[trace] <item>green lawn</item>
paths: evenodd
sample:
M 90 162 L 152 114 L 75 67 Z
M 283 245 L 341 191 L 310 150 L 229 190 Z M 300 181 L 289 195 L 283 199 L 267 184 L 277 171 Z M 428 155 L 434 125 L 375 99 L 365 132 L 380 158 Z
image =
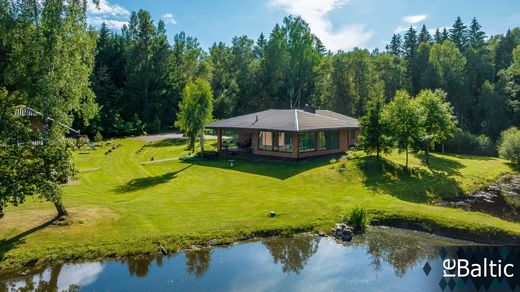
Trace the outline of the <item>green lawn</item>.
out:
M 67 260 L 127 255 L 157 251 L 158 242 L 170 249 L 213 239 L 229 239 L 253 232 L 323 227 L 338 222 L 350 207 L 361 204 L 378 216 L 397 216 L 431 220 L 443 226 L 475 230 L 492 230 L 520 235 L 520 224 L 512 223 L 483 214 L 433 206 L 427 203 L 477 188 L 480 184 L 491 181 L 501 173 L 512 171 L 505 161 L 493 158 L 434 154 L 430 169 L 422 166 L 419 159 L 411 158 L 412 174 L 406 174 L 403 170 L 404 156 L 396 153 L 388 156 L 381 163 L 368 156 L 332 166 L 326 158 L 305 163 L 255 162 L 237 161 L 232 169 L 226 160 L 203 161 L 192 159 L 142 164 L 152 158 L 159 160 L 188 155 L 184 144 L 176 141 L 163 141 L 150 144 L 132 139 L 112 141 L 122 146 L 105 155 L 111 145 L 85 154 L 75 153 L 76 166 L 80 169 L 79 183 L 65 186 L 64 204 L 72 214 L 73 223 L 67 226 L 43 224 L 54 216 L 55 211 L 51 203 L 31 201 L 17 208 L 8 207 L 4 218 L 0 220 L 0 268 L 14 267 L 24 264 L 53 259 Z M 266 215 L 272 209 L 279 214 L 272 219 Z M 208 148 L 215 142 L 208 141 Z M 344 172 L 336 171 L 343 166 Z

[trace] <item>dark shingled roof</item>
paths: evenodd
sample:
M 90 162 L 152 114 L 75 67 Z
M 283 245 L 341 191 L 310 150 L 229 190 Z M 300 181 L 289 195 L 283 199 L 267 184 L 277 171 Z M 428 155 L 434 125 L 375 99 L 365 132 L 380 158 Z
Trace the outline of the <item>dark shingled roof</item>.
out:
M 251 129 L 264 130 L 287 131 L 300 132 L 327 129 L 359 128 L 359 123 L 357 119 L 327 110 L 316 110 L 316 113 L 313 113 L 301 110 L 289 109 L 272 109 L 264 111 L 239 116 L 211 123 L 205 126 L 206 128 L 215 129 Z

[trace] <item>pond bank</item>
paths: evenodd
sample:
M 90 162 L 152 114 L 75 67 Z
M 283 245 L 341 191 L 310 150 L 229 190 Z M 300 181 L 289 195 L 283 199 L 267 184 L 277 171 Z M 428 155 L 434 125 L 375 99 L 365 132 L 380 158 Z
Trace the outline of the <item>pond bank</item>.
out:
M 146 256 L 170 254 L 219 246 L 228 246 L 233 244 L 256 239 L 275 237 L 289 237 L 293 235 L 311 232 L 323 234 L 322 229 L 329 237 L 332 224 L 326 225 L 311 225 L 260 230 L 248 233 L 235 233 L 223 234 L 219 237 L 189 236 L 177 238 L 160 238 L 150 239 L 146 243 L 142 241 L 132 242 L 125 242 L 126 250 L 117 252 L 112 251 L 113 247 L 109 245 L 101 246 L 100 250 L 84 253 L 72 253 L 68 250 L 63 250 L 63 254 L 51 259 L 46 258 L 24 262 L 14 262 L 10 263 L 0 262 L 0 276 L 17 271 L 24 273 L 31 269 L 44 267 L 50 263 L 81 262 L 92 260 L 122 259 L 131 256 Z M 455 226 L 447 226 L 435 221 L 422 218 L 405 217 L 400 215 L 374 212 L 371 215 L 373 228 L 389 227 L 428 233 L 432 236 L 442 236 L 454 240 L 462 240 L 477 243 L 483 243 L 511 245 L 520 243 L 518 236 L 496 228 L 478 228 L 472 227 L 465 229 Z M 355 234 L 354 239 L 360 236 Z
M 167 256 L 153 255 L 125 258 L 114 260 L 64 264 L 56 263 L 29 270 L 22 274 L 12 274 L 0 276 L 0 290 L 31 289 L 47 288 L 53 290 L 79 289 L 89 291 L 98 290 L 169 290 L 173 289 L 186 290 L 278 290 L 282 287 L 286 290 L 357 290 L 362 287 L 370 287 L 374 290 L 389 289 L 388 283 L 392 283 L 392 289 L 408 287 L 436 287 L 438 279 L 433 276 L 425 278 L 422 268 L 426 260 L 434 267 L 436 259 L 436 246 L 448 246 L 471 245 L 473 243 L 454 240 L 424 233 L 390 228 L 371 227 L 366 234 L 355 236 L 351 242 L 345 243 L 307 233 L 288 237 L 272 237 L 250 240 L 237 244 L 223 247 L 190 249 Z

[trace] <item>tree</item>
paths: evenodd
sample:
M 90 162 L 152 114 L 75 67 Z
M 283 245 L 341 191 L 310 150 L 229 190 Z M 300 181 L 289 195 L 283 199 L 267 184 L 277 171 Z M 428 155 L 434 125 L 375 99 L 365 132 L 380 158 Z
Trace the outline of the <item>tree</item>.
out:
M 441 33 L 438 27 L 435 32 L 433 37 L 433 41 L 436 43 L 442 43 L 440 42 L 444 41 Z
M 462 21 L 460 17 L 457 17 L 456 21 L 455 22 L 450 30 L 449 29 L 450 35 L 450 41 L 452 41 L 458 48 L 461 51 L 466 47 L 467 43 L 467 35 L 468 35 L 467 31 L 467 27 Z
M 204 125 L 210 121 L 212 117 L 213 105 L 213 94 L 209 82 L 199 78 L 193 82 L 189 82 L 183 92 L 182 96 L 182 100 L 179 106 L 180 111 L 178 114 L 175 126 L 179 127 L 189 139 L 189 149 L 194 151 L 195 143 L 197 136 L 200 135 L 201 139 L 201 154 L 204 154 L 204 144 L 203 140 L 204 134 Z
M 312 34 L 308 25 L 301 17 L 297 17 L 289 16 L 284 18 L 282 26 L 276 26 L 272 32 L 270 38 L 265 47 L 262 63 L 262 69 L 268 90 L 267 94 L 279 100 L 273 104 L 278 107 L 283 105 L 290 108 L 297 108 L 309 101 L 314 87 L 315 70 L 319 65 L 321 57 L 321 42 Z
M 481 26 L 476 18 L 473 18 L 471 24 L 469 28 L 467 41 L 469 46 L 470 47 L 476 49 L 482 48 L 484 46 L 485 42 L 485 32 L 481 31 Z
M 381 153 L 382 152 L 388 152 L 391 146 L 387 131 L 387 127 L 382 119 L 382 115 L 384 104 L 383 92 L 382 88 L 383 86 L 380 81 L 379 90 L 372 98 L 367 105 L 367 111 L 365 115 L 360 118 L 360 125 L 361 129 L 360 144 L 361 148 L 368 154 L 375 152 L 378 159 Z
M 441 90 L 422 90 L 417 96 L 415 100 L 420 116 L 420 141 L 425 151 L 425 160 L 426 164 L 429 164 L 429 156 L 430 150 L 434 148 L 436 144 L 444 143 L 453 136 L 457 122 L 455 118 L 450 104 L 446 100 L 447 94 Z
M 433 45 L 430 52 L 429 61 L 435 73 L 435 84 L 434 88 L 439 88 L 447 92 L 449 101 L 453 105 L 458 118 L 461 124 L 464 125 L 464 119 L 472 108 L 472 104 L 468 101 L 468 97 L 464 89 L 464 68 L 466 63 L 466 59 L 460 52 L 456 45 L 450 41 L 444 41 L 443 43 Z
M 516 165 L 520 165 L 520 131 L 517 127 L 512 127 L 502 133 L 499 143 L 498 149 L 499 155 L 501 158 L 509 160 Z
M 418 45 L 417 33 L 415 29 L 412 27 L 410 27 L 404 36 L 404 40 L 403 47 L 404 55 L 409 59 L 411 59 L 414 55 Z
M 420 32 L 418 36 L 418 40 L 419 44 L 424 42 L 425 43 L 430 43 L 432 42 L 432 38 L 426 26 L 426 25 L 423 24 L 423 25 Z
M 12 186 L 20 185 L 19 179 L 27 178 L 25 191 L 13 193 L 7 192 L 8 202 L 15 203 L 23 202 L 25 196 L 29 195 L 28 188 L 33 188 L 33 193 L 53 203 L 59 216 L 68 215 L 62 201 L 62 191 L 60 185 L 66 182 L 75 172 L 70 158 L 72 154 L 64 136 L 68 129 L 64 126 L 70 126 L 75 117 L 86 125 L 98 110 L 90 84 L 90 78 L 93 66 L 95 43 L 95 35 L 87 29 L 86 16 L 86 2 L 78 0 L 68 1 L 37 1 L 11 2 L 12 8 L 7 10 L 16 13 L 11 15 L 13 23 L 7 32 L 10 36 L 8 40 L 10 49 L 7 68 L 5 68 L 6 84 L 11 94 L 17 97 L 17 103 L 26 105 L 39 110 L 42 114 L 43 129 L 38 137 L 23 135 L 15 144 L 16 138 L 10 137 L 6 143 L 1 143 L 6 149 L 7 158 L 14 153 L 20 154 L 18 165 L 24 176 L 12 175 Z M 18 122 L 13 130 L 16 134 L 26 132 Z M 30 149 L 33 139 L 41 141 L 43 145 Z M 11 119 L 8 113 L 4 113 L 7 120 Z M 59 122 L 51 122 L 50 117 Z M 1 196 L 7 195 L 2 192 Z
M 399 34 L 393 34 L 391 41 L 386 47 L 387 52 L 391 54 L 398 55 L 398 56 L 402 54 L 402 46 L 401 35 Z
M 408 168 L 408 155 L 409 150 L 418 140 L 420 133 L 420 112 L 410 95 L 405 90 L 401 90 L 396 93 L 395 99 L 385 106 L 383 112 L 383 123 L 388 125 L 390 135 L 395 142 L 399 150 L 406 152 L 406 168 Z

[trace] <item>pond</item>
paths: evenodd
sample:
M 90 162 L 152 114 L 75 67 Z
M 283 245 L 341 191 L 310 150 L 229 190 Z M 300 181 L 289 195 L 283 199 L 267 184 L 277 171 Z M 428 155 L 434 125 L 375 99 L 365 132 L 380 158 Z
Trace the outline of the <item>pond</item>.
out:
M 290 238 L 280 237 L 265 238 L 236 244 L 230 246 L 186 251 L 169 256 L 153 256 L 83 263 L 59 264 L 41 268 L 21 276 L 17 275 L 0 278 L 0 291 L 26 289 L 33 290 L 37 288 L 44 290 L 121 291 L 167 290 L 256 291 L 276 290 L 293 291 L 340 290 L 395 291 L 412 288 L 419 291 L 438 290 L 438 282 L 441 276 L 439 271 L 432 270 L 429 276 L 424 275 L 423 266 L 428 261 L 432 266 L 440 263 L 435 246 L 446 245 L 467 245 L 468 243 L 422 233 L 392 228 L 373 227 L 364 235 L 357 235 L 351 243 L 342 243 L 330 238 L 322 238 L 316 235 L 306 234 L 296 235 Z

